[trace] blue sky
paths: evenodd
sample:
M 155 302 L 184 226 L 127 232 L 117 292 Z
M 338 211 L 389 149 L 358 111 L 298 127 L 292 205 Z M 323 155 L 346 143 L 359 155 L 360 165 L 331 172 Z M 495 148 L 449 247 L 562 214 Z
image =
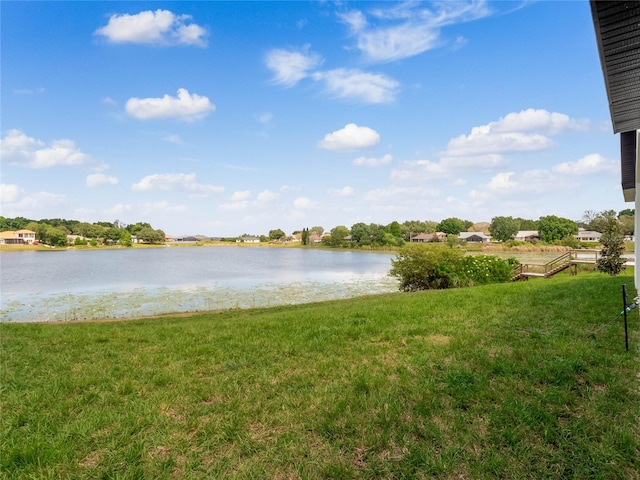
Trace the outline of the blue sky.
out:
M 1 214 L 8 217 L 64 218 L 88 221 L 148 222 L 172 235 L 201 234 L 220 236 L 267 233 L 276 227 L 288 232 L 318 225 L 327 229 L 359 222 L 387 224 L 395 220 L 439 220 L 453 216 L 478 222 L 502 215 L 536 219 L 547 214 L 579 219 L 586 210 L 628 209 L 622 198 L 619 173 L 619 140 L 612 129 L 589 7 L 586 1 L 552 2 L 1 2 Z

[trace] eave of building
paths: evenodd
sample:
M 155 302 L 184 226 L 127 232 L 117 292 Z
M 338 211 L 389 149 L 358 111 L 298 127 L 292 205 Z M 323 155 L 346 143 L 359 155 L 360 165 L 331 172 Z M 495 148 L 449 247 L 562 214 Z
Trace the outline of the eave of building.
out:
M 614 133 L 620 133 L 621 157 L 621 182 L 625 201 L 635 201 L 635 186 L 640 180 L 636 166 L 639 161 L 638 154 L 638 132 L 640 128 L 640 1 L 602 1 L 590 0 L 595 33 L 608 100 Z

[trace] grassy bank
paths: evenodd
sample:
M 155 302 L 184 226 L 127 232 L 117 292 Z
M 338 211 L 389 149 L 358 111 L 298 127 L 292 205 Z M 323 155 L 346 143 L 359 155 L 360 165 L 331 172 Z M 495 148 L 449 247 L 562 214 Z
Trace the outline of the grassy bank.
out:
M 640 469 L 640 391 L 637 312 L 630 313 L 631 353 L 625 353 L 621 319 L 593 334 L 621 311 L 621 284 L 633 285 L 631 271 L 615 279 L 595 273 L 458 290 L 395 294 L 317 304 L 104 323 L 45 324 L 1 324 L 2 366 L 0 474 L 2 478 L 431 478 L 638 478 Z

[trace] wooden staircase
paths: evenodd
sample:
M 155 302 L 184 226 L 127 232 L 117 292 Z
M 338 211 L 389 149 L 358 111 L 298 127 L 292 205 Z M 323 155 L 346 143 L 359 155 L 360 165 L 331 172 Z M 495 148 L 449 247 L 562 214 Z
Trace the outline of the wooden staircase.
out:
M 596 264 L 601 250 L 571 250 L 544 264 L 520 264 L 514 268 L 512 279 L 513 281 L 526 280 L 530 277 L 550 278 L 556 274 L 574 266 L 574 274 L 577 274 L 577 265 L 582 264 Z

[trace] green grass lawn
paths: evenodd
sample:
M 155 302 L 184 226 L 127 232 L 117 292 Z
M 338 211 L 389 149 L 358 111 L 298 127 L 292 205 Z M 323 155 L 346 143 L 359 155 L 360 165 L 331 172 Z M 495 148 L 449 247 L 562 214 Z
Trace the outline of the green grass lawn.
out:
M 597 332 L 622 310 L 621 285 L 626 282 L 633 298 L 631 269 L 619 278 L 594 273 L 447 291 L 402 293 L 315 304 L 104 323 L 39 324 L 1 324 L 1 403 L 0 478 L 169 478 L 180 479 L 231 478 L 313 479 L 320 478 L 437 478 L 448 479 L 516 478 L 640 479 L 640 336 L 637 310 L 629 314 L 631 351 L 625 353 L 622 317 Z

